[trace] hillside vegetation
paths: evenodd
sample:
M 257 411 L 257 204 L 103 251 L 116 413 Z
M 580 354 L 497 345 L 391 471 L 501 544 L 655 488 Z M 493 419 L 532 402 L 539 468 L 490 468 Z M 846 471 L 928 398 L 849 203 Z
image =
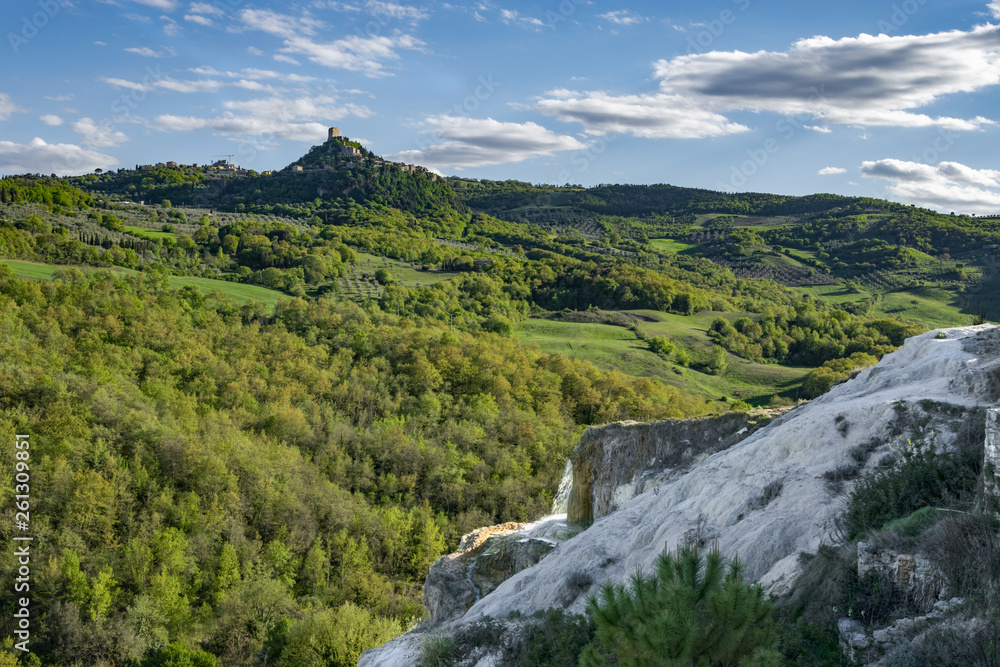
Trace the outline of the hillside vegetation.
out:
M 995 222 L 947 216 L 878 201 L 832 196 L 735 195 L 663 186 L 558 187 L 448 179 L 385 162 L 350 141 L 336 138 L 275 173 L 223 176 L 209 169 L 158 166 L 60 179 L 26 175 L 0 181 L 0 438 L 32 434 L 33 654 L 22 664 L 354 664 L 360 651 L 401 633 L 421 618 L 420 585 L 433 559 L 457 546 L 461 534 L 485 524 L 534 519 L 548 511 L 569 451 L 586 425 L 626 419 L 653 420 L 789 403 L 818 393 L 897 346 L 926 323 L 961 323 L 993 313 Z M 14 600 L 6 597 L 0 637 L 12 635 Z M 4 458 L 2 475 L 12 478 L 12 461 Z

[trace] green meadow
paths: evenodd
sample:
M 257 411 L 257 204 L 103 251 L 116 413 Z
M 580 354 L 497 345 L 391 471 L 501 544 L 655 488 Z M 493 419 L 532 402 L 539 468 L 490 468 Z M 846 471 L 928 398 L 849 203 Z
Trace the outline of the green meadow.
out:
M 653 378 L 680 389 L 694 392 L 708 399 L 739 398 L 755 405 L 766 405 L 775 394 L 795 399 L 797 388 L 809 369 L 755 363 L 727 353 L 728 367 L 721 375 L 709 374 L 674 363 L 673 358 L 666 359 L 650 351 L 645 343 L 629 328 L 612 324 L 572 322 L 543 319 L 529 319 L 520 326 L 517 335 L 524 344 L 537 345 L 543 352 L 560 353 L 575 359 L 588 361 L 605 370 L 618 370 L 628 375 Z M 704 312 L 688 317 L 655 311 L 626 311 L 641 319 L 637 326 L 648 336 L 664 336 L 689 351 L 695 360 L 705 356 L 714 347 L 706 334 L 711 321 L 722 313 Z M 739 314 L 724 314 L 734 319 Z
M 287 294 L 259 286 L 199 277 L 190 277 L 170 276 L 168 280 L 171 286 L 178 288 L 189 286 L 197 286 L 202 293 L 206 295 L 213 290 L 218 290 L 233 300 L 242 303 L 252 300 L 264 303 L 271 313 L 280 298 L 289 298 Z M 76 268 L 86 272 L 98 270 L 109 270 L 117 273 L 133 275 L 139 273 L 133 270 L 119 267 L 109 267 L 102 269 L 89 266 L 79 266 L 73 267 L 5 259 L 0 262 L 9 265 L 16 275 L 25 278 L 44 280 L 51 280 L 57 272 L 69 268 Z

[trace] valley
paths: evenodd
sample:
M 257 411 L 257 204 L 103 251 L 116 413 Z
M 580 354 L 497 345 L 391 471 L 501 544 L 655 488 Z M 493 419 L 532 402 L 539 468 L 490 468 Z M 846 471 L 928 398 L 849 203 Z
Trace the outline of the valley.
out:
M 421 587 L 433 562 L 458 548 L 462 536 L 486 525 L 533 521 L 549 512 L 567 461 L 586 429 L 620 421 L 648 422 L 727 415 L 746 420 L 808 403 L 929 329 L 981 324 L 1000 315 L 996 286 L 1000 222 L 857 197 L 733 194 L 663 185 L 554 186 L 448 177 L 385 160 L 337 135 L 282 169 L 263 173 L 163 164 L 59 178 L 28 174 L 0 179 L 1 437 L 27 432 L 47 446 L 32 459 L 39 490 L 37 544 L 42 563 L 34 606 L 44 623 L 37 650 L 50 664 L 295 664 L 316 645 L 354 665 L 362 651 L 410 631 L 425 618 Z M 0 636 L 10 635 L 10 615 L 0 622 Z M 9 480 L 15 471 L 9 460 L 0 469 Z M 799 546 L 815 548 L 811 533 Z

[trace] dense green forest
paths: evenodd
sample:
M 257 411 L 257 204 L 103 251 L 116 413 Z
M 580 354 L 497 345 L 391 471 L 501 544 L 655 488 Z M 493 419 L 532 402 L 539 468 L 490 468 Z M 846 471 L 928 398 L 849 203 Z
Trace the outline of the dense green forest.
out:
M 353 142 L 335 138 L 275 173 L 222 175 L 208 168 L 154 166 L 61 179 L 27 175 L 0 180 L 0 440 L 30 433 L 32 650 L 19 664 L 114 665 L 296 665 L 323 647 L 325 664 L 354 664 L 361 650 L 397 636 L 422 618 L 420 588 L 429 565 L 474 527 L 533 519 L 548 512 L 568 455 L 585 426 L 623 419 L 652 420 L 795 402 L 819 394 L 934 322 L 962 323 L 991 314 L 997 221 L 938 214 L 882 201 L 824 195 L 808 197 L 722 193 L 665 186 L 564 187 L 438 177 L 381 160 Z M 578 336 L 570 354 L 548 349 L 543 327 Z M 247 299 L 234 289 L 247 285 L 281 292 L 275 306 Z M 4 596 L 0 637 L 13 637 L 15 600 Z M 609 363 L 594 347 L 614 343 L 615 355 Z M 3 479 L 14 478 L 14 459 L 2 458 Z M 27 267 L 43 272 L 47 281 L 18 277 Z M 6 572 L 15 570 L 10 549 L 0 559 Z

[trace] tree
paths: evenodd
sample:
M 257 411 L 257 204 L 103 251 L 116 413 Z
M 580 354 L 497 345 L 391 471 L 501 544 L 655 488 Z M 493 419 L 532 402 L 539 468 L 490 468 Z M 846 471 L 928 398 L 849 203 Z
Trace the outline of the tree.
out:
M 646 577 L 639 573 L 632 577 L 628 587 L 607 583 L 601 588 L 600 601 L 593 595 L 588 600 L 588 611 L 596 623 L 597 638 L 582 651 L 580 664 L 586 666 L 613 664 L 638 667 L 655 666 L 672 667 L 740 665 L 770 666 L 779 664 L 770 605 L 758 585 L 744 582 L 741 564 L 735 558 L 727 564 L 716 548 L 703 560 L 695 547 L 684 546 L 675 554 L 660 554 L 654 575 Z
M 240 581 L 240 566 L 238 557 L 235 549 L 231 543 L 227 542 L 223 546 L 220 554 L 215 582 L 215 590 L 220 593 L 227 590 Z
M 666 357 L 673 353 L 675 349 L 675 345 L 665 337 L 659 336 L 654 336 L 647 339 L 647 345 L 653 353 Z
M 719 375 L 725 371 L 728 365 L 727 355 L 725 349 L 720 346 L 714 346 L 711 353 L 707 366 L 714 374 Z
M 323 609 L 292 625 L 287 635 L 287 642 L 276 665 L 280 667 L 351 667 L 357 663 L 363 651 L 382 644 L 401 634 L 406 629 L 399 621 L 380 617 L 349 602 L 334 610 Z

